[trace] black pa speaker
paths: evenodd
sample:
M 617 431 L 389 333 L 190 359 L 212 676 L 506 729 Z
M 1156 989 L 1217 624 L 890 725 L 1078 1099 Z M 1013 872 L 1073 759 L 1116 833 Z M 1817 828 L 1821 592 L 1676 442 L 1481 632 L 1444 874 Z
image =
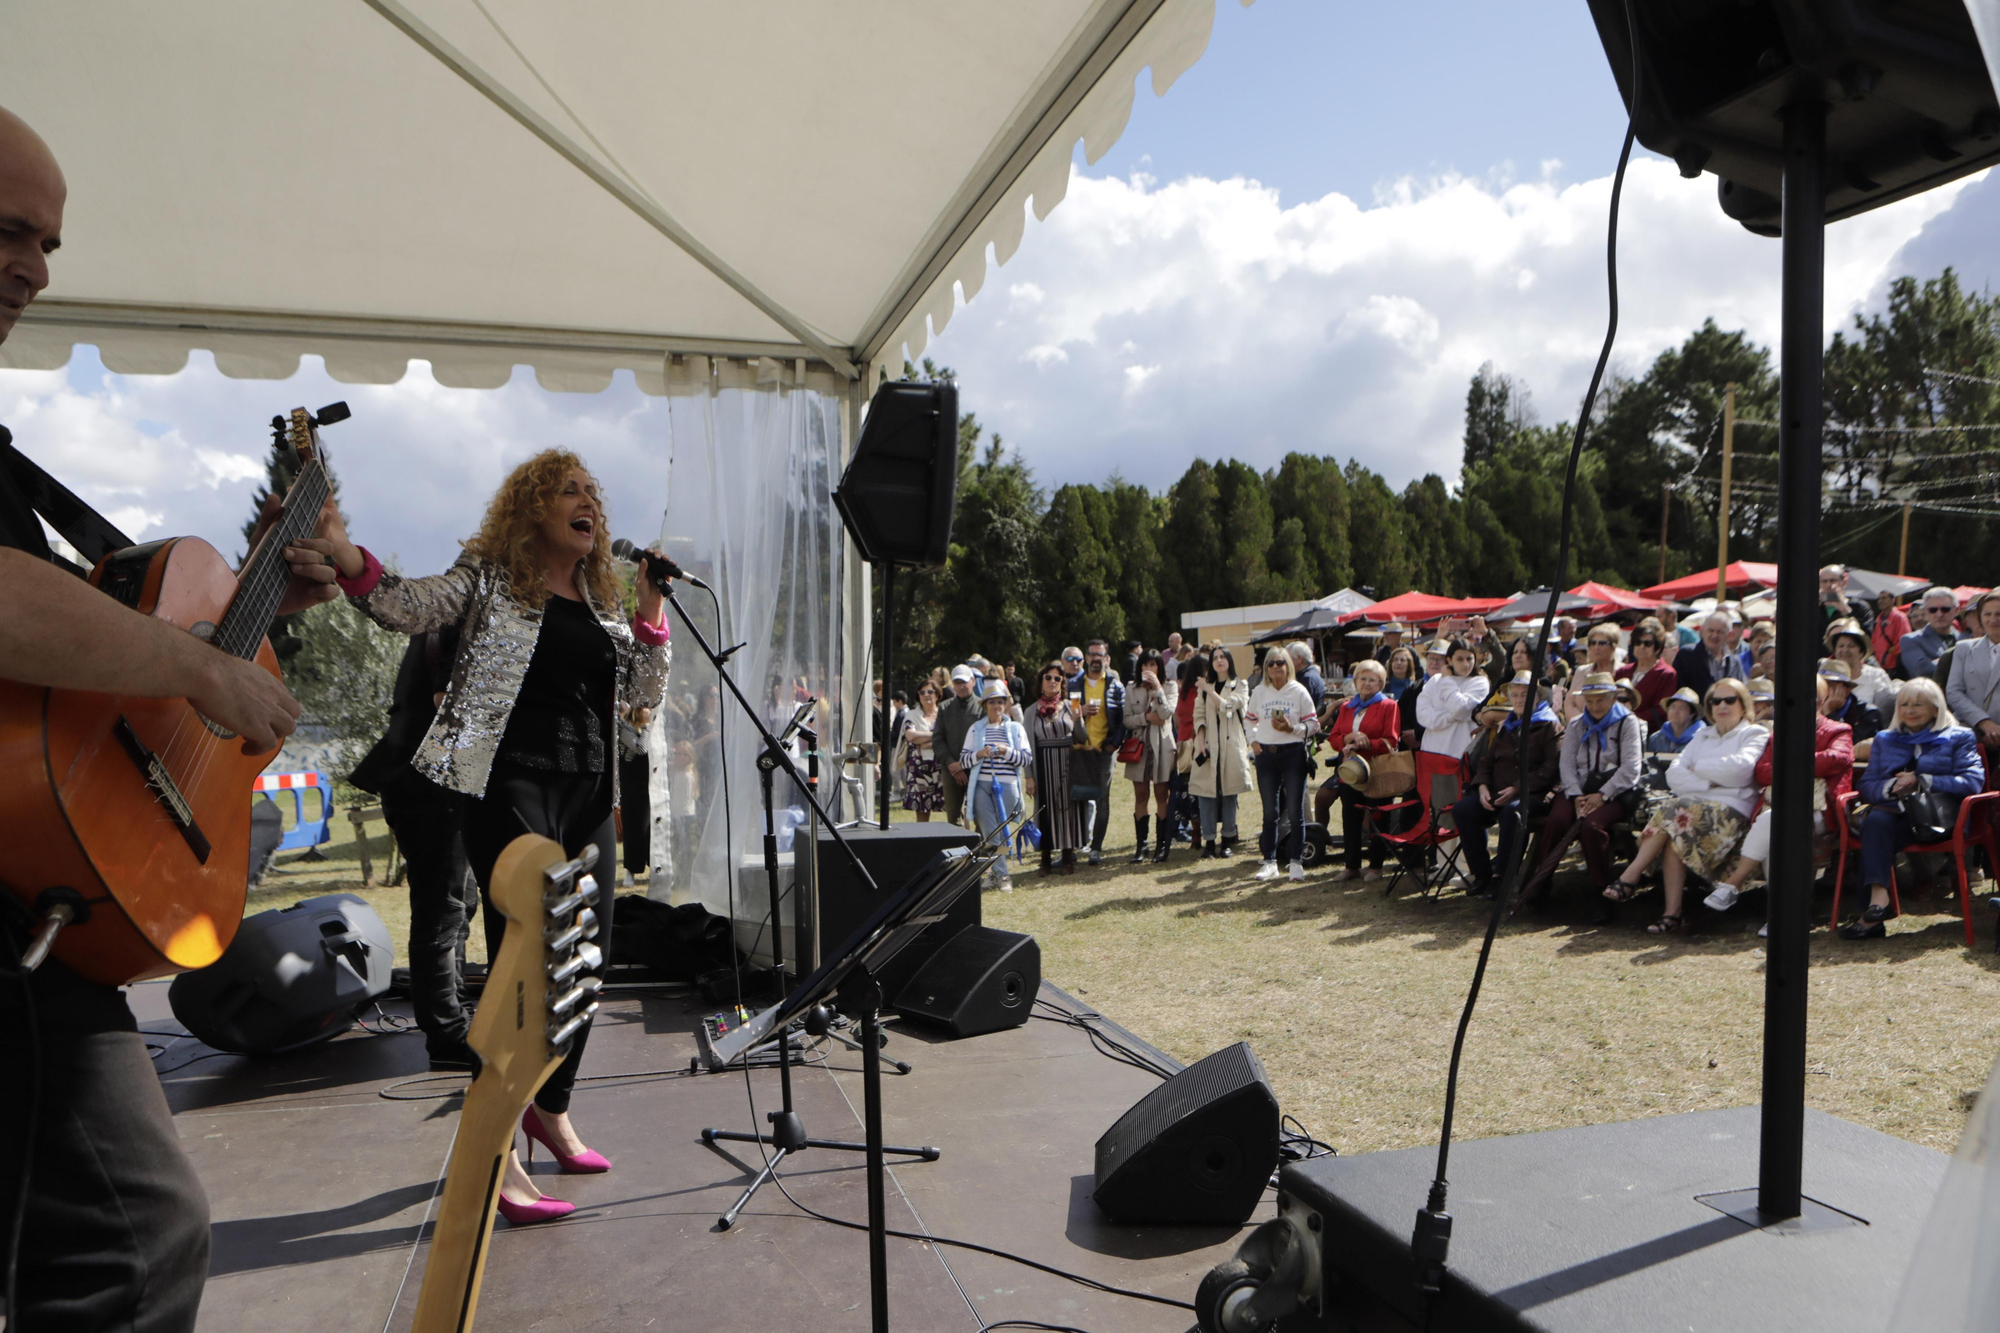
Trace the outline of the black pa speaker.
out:
M 975 925 L 958 932 L 921 965 L 895 997 L 893 1007 L 903 1019 L 941 1027 L 956 1039 L 1020 1026 L 1026 1022 L 1041 981 L 1039 948 L 1032 936 Z
M 858 853 L 884 896 L 905 885 L 940 852 L 952 848 L 972 849 L 980 840 L 976 833 L 940 820 L 919 824 L 892 824 L 888 830 L 863 824 L 843 831 L 842 836 Z M 882 898 L 870 893 L 830 834 L 821 829 L 817 849 L 818 886 L 815 927 L 819 961 L 830 957 L 881 904 Z M 981 923 L 981 893 L 968 889 L 949 906 L 944 919 L 932 925 L 885 963 L 878 978 L 884 997 L 897 997 L 912 975 L 936 951 L 965 928 Z
M 168 993 L 173 1014 L 195 1037 L 215 1049 L 249 1055 L 271 1055 L 328 1040 L 346 1029 L 358 1008 L 389 990 L 394 951 L 385 923 L 363 899 L 347 892 L 307 899 L 291 907 L 246 917 L 229 947 L 215 964 L 176 977 Z
M 958 418 L 955 386 L 948 383 L 886 382 L 875 394 L 851 459 L 832 498 L 863 559 L 868 563 L 931 566 L 944 564 L 948 553 L 956 493 L 958 461 Z
M 1964 0 L 1588 0 L 1602 43 L 1642 145 L 1674 159 L 1685 177 L 1716 172 L 1722 210 L 1757 234 L 1778 235 L 1783 167 L 1783 108 L 1804 98 L 1826 105 L 1826 221 L 1836 221 L 1934 187 L 2000 161 L 2000 107 Z M 1638 28 L 1639 102 L 1632 106 L 1634 36 L 1626 19 L 1629 2 Z
M 1260 1062 L 1246 1043 L 1236 1043 L 1184 1069 L 1134 1105 L 1096 1142 L 1094 1199 L 1111 1220 L 1123 1223 L 1240 1224 L 1251 1216 L 1278 1162 L 1279 1106 Z

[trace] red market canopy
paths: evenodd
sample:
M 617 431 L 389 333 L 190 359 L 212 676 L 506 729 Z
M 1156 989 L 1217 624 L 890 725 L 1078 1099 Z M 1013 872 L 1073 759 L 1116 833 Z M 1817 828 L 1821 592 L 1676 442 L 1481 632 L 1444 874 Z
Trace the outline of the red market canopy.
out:
M 1587 581 L 1569 590 L 1573 594 L 1589 598 L 1594 602 L 1589 614 L 1594 618 L 1609 616 L 1622 611 L 1658 609 L 1662 602 L 1658 599 L 1594 581 Z
M 1442 597 L 1412 591 L 1376 603 L 1368 607 L 1341 617 L 1343 626 L 1361 623 L 1380 624 L 1396 621 L 1414 623 L 1431 623 L 1449 616 L 1484 614 L 1507 603 L 1508 598 L 1477 598 L 1459 599 Z
M 1703 572 L 1689 575 L 1641 590 L 1641 597 L 1676 601 L 1705 596 L 1713 596 L 1718 585 L 1718 569 L 1712 568 Z M 1774 587 L 1777 582 L 1777 566 L 1768 562 L 1730 562 L 1725 571 L 1728 589 Z

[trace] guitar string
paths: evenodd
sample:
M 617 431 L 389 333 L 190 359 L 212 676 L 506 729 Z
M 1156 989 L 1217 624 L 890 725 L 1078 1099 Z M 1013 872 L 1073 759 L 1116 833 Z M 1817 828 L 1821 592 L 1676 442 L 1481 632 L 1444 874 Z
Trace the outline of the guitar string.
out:
M 286 506 L 245 569 L 244 586 L 225 613 L 216 637 L 217 649 L 253 661 L 274 612 L 289 582 L 289 572 L 282 551 L 315 524 L 330 489 L 322 461 L 314 449 L 287 496 Z M 214 769 L 223 745 L 236 743 L 217 736 L 195 715 L 187 743 L 194 749 L 193 771 L 182 790 L 189 801 L 194 802 Z M 166 749 L 169 754 L 186 755 L 180 739 L 196 711 L 191 708 L 182 717 Z M 254 642 L 248 642 L 247 627 L 259 627 Z

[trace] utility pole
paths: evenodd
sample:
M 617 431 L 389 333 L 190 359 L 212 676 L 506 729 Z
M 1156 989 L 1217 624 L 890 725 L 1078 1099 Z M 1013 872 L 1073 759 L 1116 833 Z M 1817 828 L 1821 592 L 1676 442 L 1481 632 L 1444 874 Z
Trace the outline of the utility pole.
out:
M 1733 463 L 1733 432 L 1735 416 L 1735 382 L 1726 383 L 1723 419 L 1723 444 L 1718 527 L 1717 586 L 1716 599 L 1719 603 L 1727 599 L 1728 536 L 1729 536 Z
M 1659 548 L 1659 567 L 1656 583 L 1664 583 L 1667 564 L 1667 550 L 1671 489 L 1670 484 L 1663 483 L 1662 494 L 1662 511 Z
M 1912 502 L 1906 501 L 1903 507 L 1901 534 L 1901 542 L 1898 566 L 1898 577 L 1906 577 L 1907 554 L 1912 506 Z

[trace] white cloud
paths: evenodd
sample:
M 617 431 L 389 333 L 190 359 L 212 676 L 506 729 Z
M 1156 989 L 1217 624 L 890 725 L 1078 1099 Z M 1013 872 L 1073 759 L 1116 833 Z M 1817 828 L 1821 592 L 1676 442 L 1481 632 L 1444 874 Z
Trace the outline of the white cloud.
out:
M 1032 285 L 1044 300 L 970 304 L 927 353 L 958 371 L 964 400 L 1023 449 L 1044 484 L 1101 480 L 1114 470 L 1158 488 L 1174 480 L 1193 457 L 1232 456 L 1269 467 L 1291 449 L 1359 458 L 1398 485 L 1429 470 L 1455 476 L 1466 382 L 1485 360 L 1527 380 L 1546 416 L 1573 414 L 1601 340 L 1605 314 L 1604 233 L 1610 178 L 1562 186 L 1544 163 L 1540 181 L 1457 177 L 1393 183 L 1368 207 L 1337 193 L 1288 207 L 1256 181 L 1188 178 L 1155 189 L 1140 180 L 1073 176 L 1064 205 L 1030 230 L 1008 270 L 1016 289 Z M 1778 327 L 1779 246 L 1728 221 L 1716 207 L 1713 180 L 1684 181 L 1668 162 L 1640 157 L 1628 172 L 1619 247 L 1622 321 L 1614 365 L 1635 374 L 1709 318 L 1774 346 Z M 1963 188 L 1954 185 L 1837 225 L 1827 233 L 1826 315 L 1829 335 L 1890 274 L 1897 250 L 1951 205 Z M 1144 365 L 1132 365 L 1133 345 L 1145 346 Z

